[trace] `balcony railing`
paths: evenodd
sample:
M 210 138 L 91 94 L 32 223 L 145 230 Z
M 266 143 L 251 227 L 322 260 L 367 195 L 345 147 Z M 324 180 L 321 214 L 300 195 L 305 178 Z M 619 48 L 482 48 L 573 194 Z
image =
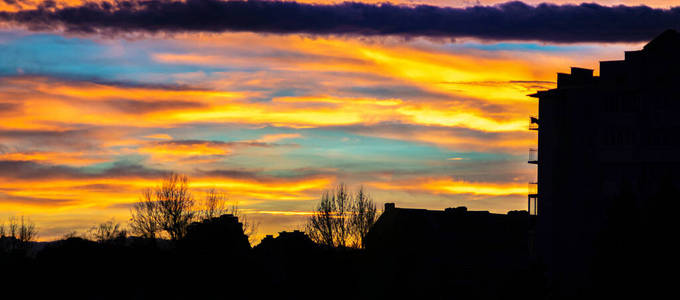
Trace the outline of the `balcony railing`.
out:
M 528 209 L 527 209 L 530 215 L 537 215 L 538 213 L 538 183 L 536 182 L 530 182 L 528 185 Z
M 538 195 L 529 195 L 528 200 L 528 211 L 530 215 L 538 215 Z
M 530 148 L 529 151 L 529 158 L 528 163 L 533 164 L 538 164 L 538 149 L 534 148 Z
M 539 128 L 539 120 L 537 116 L 530 116 L 530 119 L 529 130 L 538 130 Z

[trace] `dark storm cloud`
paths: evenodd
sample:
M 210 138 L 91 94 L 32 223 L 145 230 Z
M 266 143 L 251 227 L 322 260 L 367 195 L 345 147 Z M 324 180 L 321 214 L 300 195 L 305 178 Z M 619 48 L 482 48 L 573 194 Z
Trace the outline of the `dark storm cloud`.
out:
M 386 4 L 345 3 L 326 5 L 271 1 L 246 1 L 192 0 L 183 1 L 123 1 L 96 3 L 87 3 L 77 7 L 56 8 L 52 5 L 43 5 L 37 9 L 0 13 L 0 19 L 23 25 L 35 30 L 47 30 L 64 29 L 71 32 L 116 34 L 134 32 L 145 32 L 152 33 L 245 31 L 249 32 L 356 35 L 387 35 L 441 37 L 474 37 L 493 40 L 535 40 L 557 42 L 612 42 L 623 41 L 630 42 L 647 40 L 668 28 L 680 28 L 680 8 L 656 9 L 644 6 L 603 6 L 596 4 L 564 5 L 546 4 L 532 6 L 519 2 L 510 2 L 493 6 L 475 6 L 464 8 L 438 7 L 425 5 L 409 6 Z

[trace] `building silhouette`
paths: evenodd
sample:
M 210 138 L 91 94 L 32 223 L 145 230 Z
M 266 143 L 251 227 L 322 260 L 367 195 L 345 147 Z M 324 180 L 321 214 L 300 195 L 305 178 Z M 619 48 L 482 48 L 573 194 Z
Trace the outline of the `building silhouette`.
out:
M 379 276 L 375 276 L 378 284 L 391 287 L 381 298 L 445 299 L 449 298 L 470 299 L 511 299 L 515 296 L 530 299 L 524 286 L 528 282 L 537 281 L 529 278 L 529 253 L 527 245 L 528 218 L 535 218 L 524 211 L 512 211 L 506 214 L 497 214 L 486 211 L 468 211 L 466 207 L 448 208 L 444 210 L 432 210 L 395 207 L 395 203 L 385 203 L 385 209 L 365 238 L 365 247 L 371 263 L 380 271 Z
M 248 238 L 244 233 L 242 224 L 234 214 L 224 214 L 220 216 L 189 224 L 185 238 L 181 240 L 179 246 L 183 249 L 187 249 L 188 251 L 201 252 L 204 254 L 210 254 L 217 253 L 237 255 L 242 255 L 248 252 L 251 248 Z
M 303 231 L 295 230 L 291 232 L 285 231 L 278 232 L 280 233 L 275 239 L 273 235 L 266 235 L 254 249 L 258 254 L 273 255 L 288 255 L 299 254 L 306 255 L 316 250 L 317 246 Z
M 625 52 L 625 60 L 600 62 L 600 76 L 593 76 L 593 70 L 572 67 L 570 74 L 557 73 L 557 88 L 529 95 L 538 98 L 539 116 L 531 118 L 530 129 L 538 131 L 538 149 L 531 149 L 529 163 L 538 164 L 538 182 L 529 194 L 529 212 L 538 215 L 536 230 L 536 250 L 539 257 L 547 266 L 549 280 L 560 294 L 567 296 L 583 296 L 601 283 L 597 276 L 612 278 L 614 262 L 608 267 L 609 276 L 598 271 L 604 261 L 622 253 L 629 253 L 619 261 L 618 265 L 630 265 L 660 254 L 651 242 L 655 234 L 663 240 L 662 232 L 669 233 L 678 226 L 667 223 L 673 217 L 668 213 L 677 211 L 677 191 L 680 181 L 677 170 L 680 166 L 680 50 L 680 33 L 670 29 L 649 42 L 642 50 Z M 632 248 L 648 250 L 634 252 Z M 628 267 L 632 275 L 634 267 Z
M 432 210 L 396 207 L 394 203 L 385 203 L 385 209 L 367 235 L 365 239 L 365 246 L 367 250 L 396 255 L 424 253 L 430 255 L 452 260 L 463 260 L 470 264 L 487 264 L 514 263 L 526 265 L 527 251 L 527 244 L 526 235 L 529 224 L 527 220 L 528 214 L 524 211 L 511 211 L 507 214 L 497 214 L 486 211 L 468 211 L 466 207 L 448 208 L 444 210 Z

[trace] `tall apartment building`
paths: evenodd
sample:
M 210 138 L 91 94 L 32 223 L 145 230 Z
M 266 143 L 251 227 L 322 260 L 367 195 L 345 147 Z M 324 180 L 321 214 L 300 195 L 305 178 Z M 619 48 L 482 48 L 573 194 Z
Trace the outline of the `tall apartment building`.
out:
M 600 62 L 600 76 L 593 76 L 593 70 L 572 67 L 570 74 L 558 73 L 557 88 L 538 92 L 530 96 L 538 98 L 539 116 L 532 118 L 531 129 L 538 130 L 538 150 L 532 149 L 529 162 L 538 164 L 537 189 L 529 194 L 529 212 L 537 214 L 536 237 L 536 253 L 546 265 L 551 281 L 565 294 L 576 296 L 591 285 L 599 260 L 608 255 L 602 245 L 616 222 L 634 224 L 661 224 L 654 218 L 664 218 L 670 212 L 677 213 L 679 197 L 668 197 L 668 190 L 677 190 L 680 184 L 680 33 L 669 29 L 647 44 L 642 50 L 625 52 L 625 60 Z M 633 255 L 629 259 L 642 259 Z

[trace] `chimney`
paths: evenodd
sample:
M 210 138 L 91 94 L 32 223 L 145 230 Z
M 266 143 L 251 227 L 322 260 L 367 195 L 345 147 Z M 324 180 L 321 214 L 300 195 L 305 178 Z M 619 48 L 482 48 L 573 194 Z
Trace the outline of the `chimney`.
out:
M 385 203 L 384 210 L 384 212 L 387 212 L 395 208 L 395 203 Z

